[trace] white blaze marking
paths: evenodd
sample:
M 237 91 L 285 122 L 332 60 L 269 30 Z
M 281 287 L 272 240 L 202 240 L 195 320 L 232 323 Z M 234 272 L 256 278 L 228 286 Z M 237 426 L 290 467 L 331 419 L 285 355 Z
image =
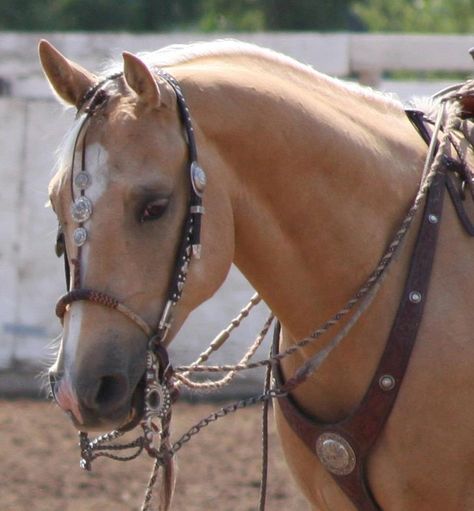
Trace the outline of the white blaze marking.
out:
M 85 190 L 85 195 L 92 201 L 92 215 L 90 219 L 83 223 L 89 235 L 92 231 L 93 220 L 95 212 L 94 209 L 97 203 L 106 190 L 108 182 L 108 152 L 101 144 L 95 143 L 87 146 L 86 153 L 85 171 L 90 175 L 91 181 L 90 185 Z M 81 330 L 83 318 L 84 302 L 74 302 L 70 307 L 65 347 L 65 362 L 68 369 L 73 365 L 81 336 Z M 80 262 L 82 280 L 84 280 L 87 274 L 90 251 L 89 240 L 82 246 Z M 74 177 L 80 170 L 80 166 L 81 156 L 79 151 L 76 157 L 76 163 L 74 171 Z M 80 196 L 80 191 L 75 186 L 75 197 Z M 73 271 L 71 271 L 71 281 L 73 278 Z M 74 252 L 77 247 L 73 246 Z

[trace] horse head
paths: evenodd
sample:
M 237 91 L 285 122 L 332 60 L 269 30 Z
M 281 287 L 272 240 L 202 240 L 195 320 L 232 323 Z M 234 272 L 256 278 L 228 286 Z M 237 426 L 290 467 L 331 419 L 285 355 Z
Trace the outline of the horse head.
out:
M 147 344 L 169 299 L 170 281 L 174 273 L 187 219 L 190 191 L 188 171 L 190 151 L 178 110 L 176 90 L 167 80 L 161 78 L 138 57 L 128 53 L 123 54 L 123 71 L 105 81 L 67 59 L 45 40 L 39 46 L 41 63 L 52 88 L 62 101 L 78 109 L 74 127 L 66 139 L 56 174 L 49 186 L 51 204 L 58 218 L 68 264 L 71 270 L 69 299 L 62 302 L 64 331 L 57 359 L 50 371 L 56 400 L 81 430 L 117 428 L 137 424 L 143 412 L 143 381 Z M 201 160 L 207 166 L 207 185 L 203 200 L 210 221 L 203 222 L 202 237 L 205 248 L 201 258 L 190 261 L 186 288 L 182 298 L 172 312 L 173 320 L 165 342 L 170 341 L 191 310 L 211 296 L 223 281 L 230 267 L 233 255 L 232 218 L 229 197 L 221 190 L 213 172 L 212 151 L 203 151 Z M 121 305 L 130 314 L 119 314 L 116 307 L 99 306 L 108 300 Z M 196 125 L 196 137 L 200 147 L 205 145 Z M 107 299 L 91 301 L 91 291 Z M 84 293 L 78 299 L 77 290 Z

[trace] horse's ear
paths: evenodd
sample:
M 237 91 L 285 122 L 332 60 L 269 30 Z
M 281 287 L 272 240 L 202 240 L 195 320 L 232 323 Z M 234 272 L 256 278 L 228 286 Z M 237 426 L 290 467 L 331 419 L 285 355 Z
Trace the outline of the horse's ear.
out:
M 146 64 L 138 57 L 128 52 L 123 52 L 124 68 L 124 74 L 125 80 L 128 85 L 137 95 L 141 103 L 149 108 L 156 109 L 162 106 L 173 108 L 175 104 L 174 94 L 169 85 L 160 79 L 156 79 Z
M 42 66 L 48 80 L 52 88 L 62 100 L 71 105 L 78 106 L 83 98 L 88 89 L 98 82 L 95 75 L 89 72 L 77 64 L 69 60 L 65 57 L 53 46 L 47 40 L 41 40 L 39 44 L 39 55 Z

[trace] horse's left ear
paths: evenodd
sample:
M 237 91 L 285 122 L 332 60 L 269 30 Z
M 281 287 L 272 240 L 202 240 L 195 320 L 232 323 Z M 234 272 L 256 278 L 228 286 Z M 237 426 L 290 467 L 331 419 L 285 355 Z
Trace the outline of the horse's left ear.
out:
M 138 57 L 128 52 L 123 52 L 124 66 L 124 76 L 127 84 L 137 95 L 141 103 L 149 108 L 156 109 L 163 106 L 173 108 L 176 102 L 176 100 L 170 86 L 161 79 L 156 79 L 146 64 Z
M 38 47 L 40 60 L 44 71 L 52 88 L 63 101 L 74 106 L 78 106 L 81 102 L 85 94 L 91 87 L 97 83 L 97 77 L 79 65 L 71 61 L 62 55 L 55 47 L 45 40 L 41 40 Z

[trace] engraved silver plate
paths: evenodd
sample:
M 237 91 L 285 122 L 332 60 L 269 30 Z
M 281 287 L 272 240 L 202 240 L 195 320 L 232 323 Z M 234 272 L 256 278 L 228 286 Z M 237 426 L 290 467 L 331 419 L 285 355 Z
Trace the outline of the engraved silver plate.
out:
M 207 183 L 207 178 L 204 170 L 200 167 L 196 161 L 193 161 L 191 165 L 191 179 L 192 185 L 194 190 L 198 196 L 202 196 Z
M 88 234 L 86 229 L 82 227 L 76 228 L 73 234 L 73 239 L 76 246 L 82 246 L 87 240 Z
M 71 207 L 71 213 L 73 218 L 75 222 L 80 223 L 85 221 L 89 219 L 92 214 L 92 202 L 85 196 L 80 196 Z
M 354 470 L 356 463 L 356 456 L 354 451 L 348 441 L 341 436 L 335 433 L 324 433 L 318 437 L 316 444 L 316 452 L 321 462 L 328 471 L 336 475 L 348 475 Z
M 76 178 L 75 176 L 74 182 L 77 187 L 82 190 L 86 189 L 90 184 L 91 182 L 90 176 L 86 171 L 82 171 L 78 173 L 77 172 Z
M 145 410 L 146 418 L 149 419 L 154 417 L 158 417 L 162 418 L 165 417 L 169 410 L 171 405 L 171 396 L 169 390 L 165 387 L 157 383 L 148 383 L 145 393 Z

